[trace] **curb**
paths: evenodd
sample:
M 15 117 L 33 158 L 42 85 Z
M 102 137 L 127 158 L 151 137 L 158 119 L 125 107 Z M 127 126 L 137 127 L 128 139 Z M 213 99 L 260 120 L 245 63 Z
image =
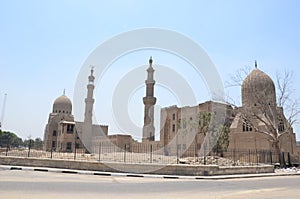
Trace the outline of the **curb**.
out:
M 71 174 L 87 175 L 104 176 L 121 177 L 142 178 L 152 178 L 173 179 L 180 179 L 201 180 L 218 180 L 235 179 L 248 178 L 267 177 L 288 176 L 292 176 L 299 175 L 300 177 L 300 172 L 296 173 L 274 173 L 252 174 L 230 175 L 207 176 L 182 176 L 160 175 L 143 174 L 127 173 L 122 173 L 102 172 L 96 171 L 74 170 L 67 169 L 49 168 L 30 167 L 16 166 L 10 166 L 0 165 L 0 171 L 3 170 L 16 170 L 27 171 L 48 172 L 58 173 Z

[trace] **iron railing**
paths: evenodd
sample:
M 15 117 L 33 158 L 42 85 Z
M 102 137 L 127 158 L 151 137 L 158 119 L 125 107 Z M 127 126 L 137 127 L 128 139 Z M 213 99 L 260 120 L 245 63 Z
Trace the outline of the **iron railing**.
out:
M 235 149 L 231 150 L 210 152 L 202 155 L 193 150 L 179 151 L 179 148 L 169 148 L 168 151 L 174 151 L 174 153 L 166 153 L 165 148 L 160 148 L 159 146 L 150 144 L 131 147 L 126 144 L 121 148 L 114 145 L 104 146 L 100 145 L 95 149 L 95 153 L 88 153 L 83 149 L 76 149 L 69 152 L 63 152 L 53 148 L 53 150 L 48 151 L 38 150 L 31 147 L 27 148 L 0 148 L 0 156 L 27 157 L 54 159 L 74 160 L 83 161 L 113 162 L 132 163 L 172 164 L 180 164 L 203 165 L 237 166 L 243 166 L 263 164 L 287 166 L 299 165 L 300 157 L 289 152 L 281 152 L 280 155 L 271 150 L 247 150 Z

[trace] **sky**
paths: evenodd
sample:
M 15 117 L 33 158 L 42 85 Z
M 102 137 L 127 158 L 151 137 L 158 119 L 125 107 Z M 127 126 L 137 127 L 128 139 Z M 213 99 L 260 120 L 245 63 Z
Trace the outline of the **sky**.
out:
M 215 65 L 225 86 L 231 75 L 245 66 L 254 67 L 254 60 L 258 61 L 258 67 L 275 80 L 277 72 L 291 71 L 293 75 L 293 99 L 300 99 L 300 24 L 299 1 L 256 0 L 246 1 L 221 0 L 203 1 L 199 0 L 177 1 L 151 1 L 135 0 L 113 1 L 79 1 L 75 0 L 45 1 L 32 0 L 24 1 L 0 1 L 0 109 L 2 113 L 4 96 L 7 93 L 7 98 L 3 120 L 3 130 L 9 130 L 24 138 L 30 136 L 34 138 L 39 137 L 43 138 L 44 131 L 54 100 L 66 90 L 66 95 L 73 101 L 74 86 L 79 72 L 88 57 L 99 45 L 118 34 L 137 29 L 151 27 L 172 30 L 189 37 L 203 48 Z M 153 56 L 154 64 L 158 64 L 171 66 L 186 78 L 193 88 L 204 85 L 203 79 L 195 77 L 192 71 L 186 70 L 189 65 L 177 57 L 164 52 L 152 50 L 145 50 L 125 55 L 112 64 L 110 74 L 107 78 L 106 85 L 102 82 L 96 85 L 95 94 L 95 114 L 99 123 L 108 124 L 110 133 L 123 133 L 114 122 L 114 117 L 110 106 L 101 107 L 102 95 L 110 90 L 123 76 L 119 74 L 131 71 L 131 66 L 146 66 L 150 56 Z M 139 126 L 142 126 L 143 109 L 142 98 L 144 94 L 143 82 L 131 94 L 128 104 L 130 118 Z M 158 105 L 163 107 L 179 103 L 174 95 L 158 85 L 155 94 L 159 101 Z M 226 88 L 225 92 L 240 104 L 240 87 L 231 88 Z M 200 93 L 195 93 L 198 103 L 211 99 L 205 90 Z M 300 141 L 300 127 L 298 123 L 293 127 Z M 158 116 L 160 111 L 155 111 Z

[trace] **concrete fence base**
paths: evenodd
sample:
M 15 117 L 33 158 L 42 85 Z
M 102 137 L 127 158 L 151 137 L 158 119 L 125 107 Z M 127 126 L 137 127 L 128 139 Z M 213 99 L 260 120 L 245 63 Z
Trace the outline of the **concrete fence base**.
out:
M 246 174 L 269 173 L 274 173 L 274 166 L 270 165 L 241 166 L 234 166 L 228 167 L 213 165 L 187 165 L 173 164 L 169 165 L 149 164 L 116 163 L 90 162 L 68 160 L 48 159 L 34 158 L 12 157 L 0 157 L 0 165 L 28 166 L 35 167 L 42 167 L 57 168 L 66 169 L 87 170 L 91 171 L 114 172 L 124 172 L 131 173 L 148 174 L 171 175 L 199 176 L 227 175 L 240 174 Z

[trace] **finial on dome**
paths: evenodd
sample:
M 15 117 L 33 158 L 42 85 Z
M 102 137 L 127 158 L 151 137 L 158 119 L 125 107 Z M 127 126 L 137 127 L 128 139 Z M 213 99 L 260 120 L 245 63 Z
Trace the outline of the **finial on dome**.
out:
M 65 96 L 65 88 L 63 91 L 63 95 Z
M 93 74 L 95 66 L 94 65 L 90 65 L 91 71 L 91 76 L 93 76 Z
M 153 56 L 150 56 L 149 63 L 151 66 L 153 61 L 152 57 Z
M 255 67 L 257 70 L 257 61 L 255 59 Z

